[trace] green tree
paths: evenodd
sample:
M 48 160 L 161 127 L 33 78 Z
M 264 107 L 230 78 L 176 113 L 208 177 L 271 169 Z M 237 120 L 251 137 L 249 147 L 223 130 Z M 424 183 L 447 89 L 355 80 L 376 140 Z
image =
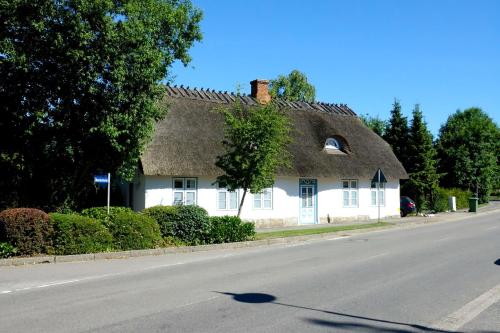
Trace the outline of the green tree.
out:
M 280 75 L 275 79 L 270 80 L 270 95 L 274 98 L 281 98 L 290 101 L 303 101 L 312 103 L 315 99 L 315 87 L 309 83 L 305 74 L 297 70 L 292 70 L 288 76 Z
M 290 119 L 272 103 L 256 107 L 244 108 L 239 102 L 227 109 L 222 109 L 225 121 L 225 138 L 223 142 L 225 153 L 217 157 L 216 165 L 225 173 L 217 178 L 217 182 L 225 184 L 229 191 L 244 190 L 240 202 L 238 212 L 239 217 L 247 192 L 258 193 L 271 186 L 274 182 L 276 171 L 279 167 L 285 167 L 289 165 L 290 155 L 286 148 L 290 140 Z
M 383 137 L 386 142 L 390 145 L 394 153 L 399 160 L 403 165 L 406 168 L 408 164 L 407 161 L 407 149 L 409 137 L 409 130 L 408 125 L 407 118 L 402 115 L 401 110 L 401 106 L 398 100 L 395 99 L 391 112 L 391 116 L 386 127 L 385 132 Z
M 384 136 L 386 128 L 387 128 L 388 122 L 382 119 L 378 116 L 372 117 L 370 115 L 366 114 L 367 115 L 361 115 L 359 116 L 363 123 L 369 128 L 377 134 L 382 137 Z
M 169 68 L 177 59 L 185 65 L 191 60 L 188 51 L 194 42 L 202 39 L 199 25 L 202 15 L 188 0 L 101 0 L 74 0 L 56 1 L 2 0 L 0 6 L 0 91 L 2 119 L 0 123 L 0 171 L 2 175 L 0 182 L 0 206 L 31 206 L 51 209 L 65 205 L 72 207 L 85 206 L 96 192 L 91 175 L 98 172 L 113 172 L 128 180 L 134 175 L 140 154 L 152 134 L 154 123 L 165 114 L 155 103 L 162 94 L 161 81 L 170 78 Z
M 446 187 L 458 187 L 470 190 L 478 195 L 481 202 L 487 202 L 493 186 L 499 182 L 500 172 L 499 162 L 500 150 L 500 129 L 487 114 L 478 108 L 470 108 L 463 111 L 459 110 L 448 118 L 447 122 L 441 127 L 437 144 L 439 163 L 439 170 L 445 174 L 442 180 L 442 185 Z
M 415 200 L 417 207 L 417 211 L 421 211 L 425 208 L 431 208 L 434 202 L 433 196 L 438 188 L 439 177 L 437 173 L 436 158 L 436 151 L 433 142 L 433 138 L 424 121 L 422 113 L 417 103 L 413 111 L 413 117 L 411 123 L 409 138 L 409 143 L 407 149 L 407 165 L 406 169 L 409 174 L 409 179 L 405 184 L 405 192 L 409 194 Z

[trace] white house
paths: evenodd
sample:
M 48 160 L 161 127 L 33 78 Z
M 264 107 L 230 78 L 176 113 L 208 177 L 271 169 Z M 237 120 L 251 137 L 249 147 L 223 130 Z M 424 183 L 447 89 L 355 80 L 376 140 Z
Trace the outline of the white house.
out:
M 273 186 L 258 194 L 248 194 L 243 205 L 241 218 L 255 222 L 257 226 L 333 223 L 346 220 L 364 220 L 377 218 L 379 207 L 381 217 L 399 217 L 399 179 L 407 179 L 407 174 L 387 143 L 364 125 L 352 110 L 345 105 L 318 103 L 292 102 L 277 100 L 278 107 L 287 110 L 293 125 L 293 141 L 288 148 L 292 156 L 292 167 L 279 170 Z M 252 83 L 252 94 L 248 96 L 179 87 L 166 87 L 165 106 L 169 110 L 167 116 L 156 125 L 154 137 L 141 159 L 140 172 L 127 194 L 131 206 L 138 210 L 157 205 L 196 204 L 206 209 L 210 215 L 236 215 L 241 193 L 228 191 L 214 180 L 223 172 L 215 166 L 216 157 L 222 153 L 223 125 L 222 115 L 213 109 L 223 106 L 229 106 L 237 100 L 248 107 L 268 102 L 270 98 L 267 89 L 268 81 L 255 79 Z M 372 179 L 379 167 L 383 172 L 387 180 L 378 191 Z

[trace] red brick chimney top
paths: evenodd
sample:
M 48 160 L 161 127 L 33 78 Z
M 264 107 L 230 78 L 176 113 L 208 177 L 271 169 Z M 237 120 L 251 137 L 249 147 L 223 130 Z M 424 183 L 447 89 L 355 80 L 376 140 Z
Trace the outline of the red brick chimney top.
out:
M 250 82 L 251 86 L 251 96 L 257 99 L 257 101 L 261 104 L 266 104 L 270 102 L 271 98 L 268 88 L 269 82 L 268 80 L 257 79 Z

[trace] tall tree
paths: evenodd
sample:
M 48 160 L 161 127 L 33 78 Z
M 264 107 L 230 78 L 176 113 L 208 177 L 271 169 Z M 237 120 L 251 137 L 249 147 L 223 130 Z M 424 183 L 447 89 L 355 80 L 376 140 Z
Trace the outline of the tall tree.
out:
M 463 111 L 459 110 L 448 118 L 447 122 L 441 127 L 437 144 L 440 171 L 446 174 L 442 179 L 442 184 L 447 187 L 457 187 L 468 189 L 478 194 L 481 202 L 486 202 L 494 184 L 499 184 L 500 170 L 498 157 L 500 156 L 500 129 L 487 114 L 478 108 L 470 108 Z
M 315 98 L 315 87 L 309 83 L 305 74 L 297 70 L 292 70 L 292 72 L 286 76 L 280 74 L 276 79 L 270 80 L 270 94 L 274 99 L 276 97 L 291 101 L 297 101 L 314 102 Z
M 409 138 L 409 143 L 407 147 L 407 165 L 406 169 L 409 174 L 409 181 L 405 183 L 405 191 L 416 201 L 417 209 L 419 212 L 426 208 L 431 208 L 433 203 L 433 195 L 438 187 L 439 177 L 437 173 L 436 158 L 437 153 L 433 144 L 432 135 L 424 122 L 422 113 L 417 103 L 413 111 L 413 117 L 411 123 Z
M 98 172 L 113 172 L 129 180 L 135 172 L 140 154 L 152 133 L 154 122 L 165 114 L 155 103 L 162 93 L 160 82 L 169 78 L 169 68 L 177 59 L 186 65 L 191 60 L 188 51 L 194 42 L 202 39 L 199 25 L 202 15 L 188 0 L 125 0 L 121 1 L 67 0 L 62 1 L 46 0 L 14 0 L 2 2 L 0 9 L 0 92 L 2 119 L 0 123 L 0 171 L 2 175 L 0 182 L 0 207 L 22 205 L 51 209 L 66 205 L 74 208 L 86 205 L 95 192 L 91 174 Z
M 365 125 L 372 130 L 377 134 L 382 137 L 384 136 L 386 128 L 387 128 L 388 122 L 382 119 L 378 116 L 373 117 L 367 114 L 365 115 L 360 115 L 360 118 Z
M 391 112 L 391 116 L 389 120 L 383 137 L 386 142 L 388 142 L 396 156 L 406 169 L 408 164 L 407 161 L 407 149 L 409 137 L 409 131 L 407 118 L 402 115 L 400 102 L 395 98 Z
M 280 167 L 289 165 L 290 156 L 286 148 L 290 140 L 290 119 L 271 102 L 270 104 L 244 109 L 240 103 L 236 103 L 230 108 L 222 110 L 225 120 L 225 138 L 223 142 L 225 153 L 217 158 L 216 165 L 224 171 L 223 175 L 217 177 L 217 181 L 226 185 L 227 189 L 231 192 L 241 188 L 243 192 L 239 205 L 238 216 L 240 216 L 247 191 L 258 193 L 274 184 L 276 170 Z

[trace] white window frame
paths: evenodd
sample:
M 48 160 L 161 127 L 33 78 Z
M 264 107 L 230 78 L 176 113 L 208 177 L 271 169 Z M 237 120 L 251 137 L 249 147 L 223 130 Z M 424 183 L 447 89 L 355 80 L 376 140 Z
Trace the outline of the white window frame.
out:
M 238 190 L 234 191 L 229 191 L 223 184 L 217 183 L 216 186 L 217 186 L 216 205 L 216 209 L 220 211 L 237 211 L 239 207 L 239 192 Z M 224 208 L 220 208 L 219 203 L 220 202 L 219 198 L 222 193 L 226 194 L 225 195 L 225 203 Z M 231 194 L 236 194 L 236 207 L 232 208 L 231 207 Z
M 371 182 L 370 198 L 370 202 L 371 206 L 378 206 L 379 202 L 379 199 L 382 198 L 380 205 L 381 207 L 385 207 L 386 198 L 385 187 L 385 183 L 380 183 L 380 187 L 377 195 L 377 183 L 375 182 Z M 375 194 L 375 202 L 374 204 L 373 200 Z
M 338 139 L 334 138 L 328 138 L 325 143 L 325 148 L 328 149 L 337 150 L 341 150 L 342 147 Z
M 193 177 L 174 177 L 172 180 L 172 201 L 173 205 L 196 205 L 198 197 L 197 192 L 198 179 Z M 194 201 L 190 203 L 187 202 L 187 194 L 194 194 Z M 183 196 L 181 201 L 176 201 L 176 194 L 179 193 Z M 176 181 L 182 181 L 182 187 L 175 188 Z M 188 182 L 192 182 L 190 181 L 194 181 L 194 187 L 188 187 Z
M 355 208 L 359 207 L 359 180 L 355 179 L 345 179 L 341 181 L 342 195 L 342 204 L 344 208 Z M 346 205 L 345 200 L 346 199 L 345 194 L 347 194 L 348 205 Z M 347 186 L 346 188 L 346 184 L 347 182 Z M 355 184 L 355 186 L 352 185 Z
M 273 210 L 273 187 L 271 187 L 265 189 L 259 193 L 257 193 L 253 194 L 253 199 L 252 201 L 254 210 Z M 267 193 L 271 194 L 270 195 L 270 199 L 265 199 L 263 195 Z M 265 207 L 265 201 L 269 201 L 270 203 L 269 207 Z M 256 201 L 260 203 L 260 208 L 255 205 Z

